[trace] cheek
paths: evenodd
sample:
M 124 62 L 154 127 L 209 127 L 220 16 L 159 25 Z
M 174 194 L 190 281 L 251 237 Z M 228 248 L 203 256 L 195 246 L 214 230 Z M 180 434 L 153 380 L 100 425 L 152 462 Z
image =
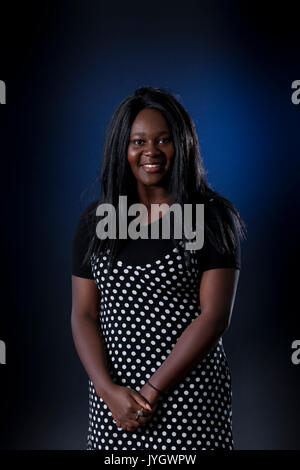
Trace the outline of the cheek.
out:
M 132 152 L 129 151 L 127 154 L 127 159 L 130 165 L 132 165 L 134 163 L 135 159 L 132 153 Z
M 136 172 L 138 168 L 137 165 L 137 157 L 131 153 L 127 155 L 127 157 L 128 163 L 130 167 L 133 172 Z
M 127 157 L 129 162 L 133 164 L 135 164 L 138 158 L 138 156 L 137 152 L 133 150 L 129 150 L 127 153 Z

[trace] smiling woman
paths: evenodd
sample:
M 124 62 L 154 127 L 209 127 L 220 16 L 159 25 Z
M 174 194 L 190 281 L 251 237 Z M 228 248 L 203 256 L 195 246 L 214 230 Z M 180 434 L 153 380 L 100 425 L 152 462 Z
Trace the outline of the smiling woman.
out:
M 132 171 L 138 182 L 138 187 L 148 183 L 156 186 L 159 182 L 162 184 L 163 178 L 170 173 L 169 171 L 173 161 L 174 153 L 174 146 L 169 127 L 165 118 L 161 112 L 152 108 L 146 108 L 139 112 L 134 121 L 131 128 L 130 141 L 128 148 L 128 161 Z
M 229 326 L 235 298 L 241 264 L 240 241 L 245 225 L 232 203 L 207 186 L 195 128 L 189 115 L 178 101 L 165 90 L 146 86 L 137 90 L 119 105 L 110 123 L 105 142 L 100 200 L 93 201 L 80 216 L 74 235 L 72 258 L 72 330 L 76 349 L 89 378 L 89 420 L 87 450 L 177 450 L 202 450 L 233 449 L 231 394 L 231 375 L 221 337 Z M 156 204 L 205 204 L 204 245 L 201 250 L 186 250 L 184 239 L 176 240 L 172 226 L 169 239 L 99 239 L 96 235 L 96 210 L 99 204 L 112 203 L 120 216 L 119 195 L 127 196 L 129 203 L 143 203 L 148 209 L 148 224 L 162 224 L 162 217 L 151 222 L 151 205 Z

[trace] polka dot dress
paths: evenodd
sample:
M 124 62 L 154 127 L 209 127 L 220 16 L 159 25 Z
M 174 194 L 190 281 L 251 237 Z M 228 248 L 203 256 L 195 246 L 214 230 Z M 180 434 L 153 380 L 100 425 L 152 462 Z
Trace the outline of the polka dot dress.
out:
M 107 278 L 108 249 L 100 255 L 92 255 L 91 262 L 93 277 L 101 292 L 101 300 L 99 316 L 102 333 L 106 342 L 109 372 L 114 382 L 139 391 L 145 383 L 161 365 L 171 352 L 177 340 L 189 324 L 201 313 L 199 303 L 199 286 L 202 272 L 198 263 L 196 253 L 192 251 L 192 263 L 189 271 L 185 265 L 182 251 L 172 245 L 166 254 L 148 264 L 132 265 L 116 260 L 111 275 Z M 231 393 L 231 376 L 221 338 L 218 343 L 202 361 L 179 383 L 157 402 L 157 408 L 150 421 L 133 431 L 126 431 L 117 426 L 107 405 L 96 393 L 92 381 L 89 379 L 89 420 L 86 450 L 233 450 Z M 182 239 L 179 246 L 183 246 Z

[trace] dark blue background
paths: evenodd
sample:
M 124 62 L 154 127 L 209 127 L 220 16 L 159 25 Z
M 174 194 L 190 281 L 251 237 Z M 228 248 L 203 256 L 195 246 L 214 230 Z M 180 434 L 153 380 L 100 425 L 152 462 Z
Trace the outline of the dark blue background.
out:
M 247 240 L 242 244 L 242 269 L 230 328 L 224 337 L 225 350 L 231 367 L 233 386 L 233 427 L 236 449 L 299 449 L 299 405 L 300 367 L 291 363 L 291 343 L 300 337 L 297 277 L 299 228 L 299 135 L 300 107 L 291 102 L 291 82 L 300 78 L 299 41 L 295 4 L 286 5 L 284 10 L 274 4 L 264 12 L 260 6 L 186 0 L 182 2 L 167 1 L 108 3 L 93 1 L 75 1 L 47 2 L 30 9 L 30 3 L 3 9 L 1 37 L 1 58 L 0 79 L 7 83 L 7 104 L 0 107 L 1 162 L 2 268 L 0 337 L 7 345 L 7 365 L 0 365 L 1 391 L 1 449 L 81 449 L 85 447 L 88 419 L 88 389 L 87 376 L 76 353 L 71 334 L 71 239 L 80 212 L 96 194 L 97 186 L 89 186 L 99 171 L 105 129 L 116 106 L 139 86 L 165 87 L 179 98 L 196 124 L 202 154 L 211 185 L 234 203 L 248 226 Z

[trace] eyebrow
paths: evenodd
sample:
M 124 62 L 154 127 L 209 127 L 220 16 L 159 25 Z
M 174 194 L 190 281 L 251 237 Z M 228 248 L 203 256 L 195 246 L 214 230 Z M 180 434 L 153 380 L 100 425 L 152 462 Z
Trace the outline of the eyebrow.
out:
M 134 133 L 132 136 L 132 137 L 137 135 L 144 136 L 147 134 L 144 132 L 136 132 L 138 133 Z M 163 131 L 159 131 L 158 134 L 159 135 L 167 133 L 171 133 L 167 130 L 161 130 Z

